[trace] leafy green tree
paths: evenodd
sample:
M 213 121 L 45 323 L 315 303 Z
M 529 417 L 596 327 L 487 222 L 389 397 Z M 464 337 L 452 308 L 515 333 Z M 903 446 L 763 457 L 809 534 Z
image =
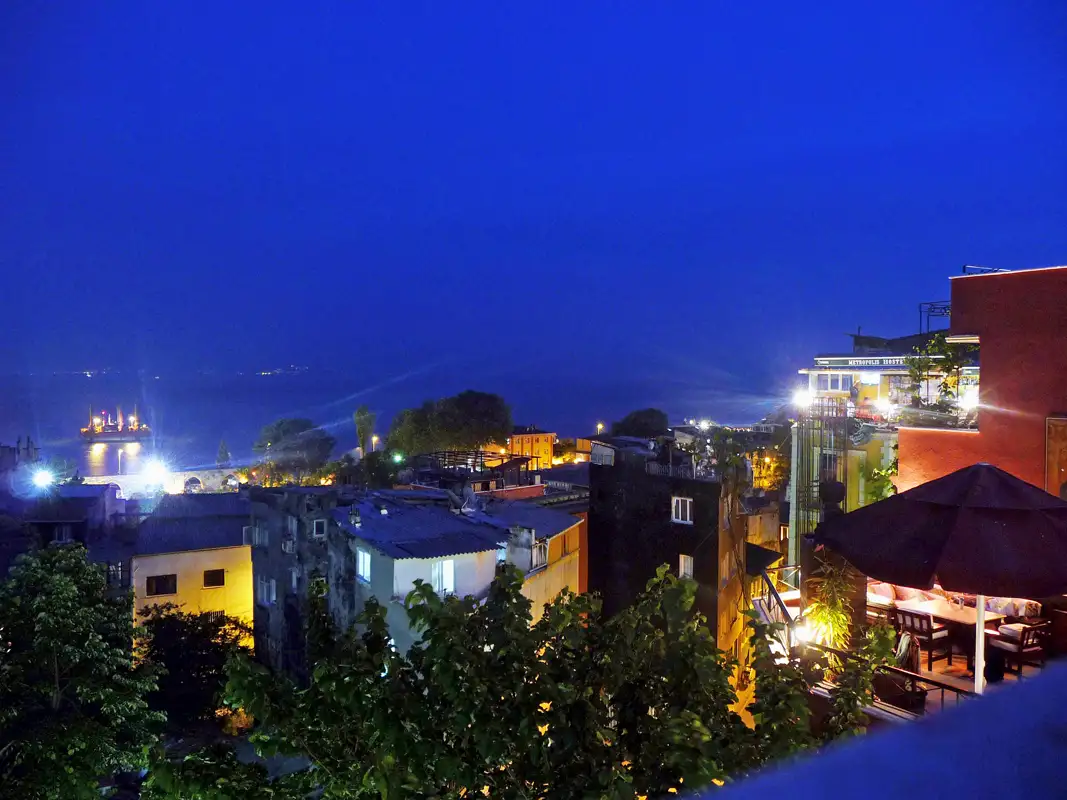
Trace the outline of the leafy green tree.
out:
M 751 770 L 782 749 L 762 744 L 731 707 L 737 700 L 729 680 L 734 664 L 718 650 L 703 618 L 692 612 L 696 584 L 673 577 L 664 567 L 632 607 L 606 620 L 596 597 L 564 594 L 532 628 L 529 603 L 521 594 L 521 576 L 514 569 L 503 569 L 482 603 L 470 598 L 439 598 L 421 581 L 408 598 L 409 617 L 422 637 L 405 656 L 393 650 L 383 608 L 372 599 L 360 619 L 360 633 L 334 629 L 321 588 L 312 598 L 309 643 L 316 668 L 307 687 L 300 687 L 244 658 L 231 664 L 230 702 L 248 710 L 261 724 L 255 739 L 263 752 L 306 756 L 315 767 L 310 774 L 329 796 L 434 797 L 545 797 L 554 798 L 655 796 L 695 789 Z M 763 736 L 794 734 L 786 729 Z
M 867 630 L 859 650 L 858 658 L 847 658 L 836 676 L 835 683 L 838 689 L 831 696 L 831 712 L 825 723 L 825 737 L 827 741 L 862 733 L 869 721 L 863 710 L 874 697 L 873 685 L 876 669 L 888 663 L 894 652 L 895 632 L 890 626 L 883 624 L 873 626 Z
M 376 419 L 376 415 L 368 409 L 367 405 L 361 405 L 354 413 L 354 419 L 357 435 L 357 443 L 361 450 L 364 456 L 372 451 L 372 438 Z
M 159 748 L 154 752 L 149 776 L 142 789 L 141 796 L 143 800 L 304 800 L 308 797 L 307 776 L 299 775 L 270 781 L 265 767 L 258 763 L 240 762 L 232 748 L 219 744 L 191 754 L 178 761 L 169 760 Z
M 166 713 L 169 728 L 178 731 L 186 730 L 195 724 L 215 721 L 215 711 L 221 707 L 226 679 L 225 667 L 228 659 L 248 650 L 244 644 L 251 637 L 251 631 L 241 620 L 209 613 L 187 613 L 170 603 L 150 606 L 140 611 L 139 656 L 147 663 L 158 668 L 158 688 L 147 696 L 151 709 Z
M 4 796 L 23 798 L 99 798 L 98 779 L 116 772 L 144 767 L 145 751 L 163 717 L 150 711 L 145 696 L 156 687 L 151 669 L 135 666 L 132 651 L 134 629 L 131 596 L 118 599 L 109 596 L 102 569 L 89 563 L 80 544 L 43 549 L 19 559 L 0 589 L 0 783 Z
M 283 418 L 264 427 L 253 446 L 253 451 L 282 471 L 290 471 L 298 474 L 316 470 L 326 463 L 336 443 L 335 439 L 320 428 L 316 427 L 310 419 Z
M 614 422 L 611 427 L 612 436 L 629 436 L 645 438 L 654 438 L 668 433 L 668 418 L 665 412 L 655 408 L 647 408 L 629 413 L 621 420 Z
M 472 450 L 480 448 L 491 442 L 501 442 L 511 435 L 512 421 L 510 409 L 502 398 L 494 394 L 468 390 L 454 396 L 435 401 L 426 401 L 420 407 L 401 411 L 394 419 L 387 439 L 389 448 L 410 455 L 448 449 Z
M 217 464 L 218 468 L 223 469 L 229 468 L 231 464 L 231 454 L 224 440 L 220 440 L 220 442 L 217 454 Z

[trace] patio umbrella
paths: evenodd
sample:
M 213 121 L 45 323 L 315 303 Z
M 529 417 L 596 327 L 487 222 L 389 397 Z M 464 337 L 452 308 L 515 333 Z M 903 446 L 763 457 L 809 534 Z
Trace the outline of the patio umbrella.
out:
M 984 627 L 985 595 L 1040 597 L 1067 593 L 1067 502 L 988 464 L 976 464 L 889 498 L 822 522 L 812 536 L 814 543 L 834 549 L 865 575 L 885 582 L 929 590 L 937 581 L 944 590 L 978 595 L 975 668 L 977 692 L 981 692 L 984 663 L 984 636 L 979 633 Z

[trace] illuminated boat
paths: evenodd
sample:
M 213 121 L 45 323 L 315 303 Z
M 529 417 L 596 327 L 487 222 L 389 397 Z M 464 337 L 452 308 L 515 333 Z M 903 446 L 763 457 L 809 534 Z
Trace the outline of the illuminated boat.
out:
M 94 412 L 90 407 L 88 425 L 81 428 L 80 434 L 83 439 L 90 443 L 103 442 L 113 442 L 117 443 L 136 442 L 151 436 L 151 428 L 140 420 L 135 406 L 134 413 L 125 418 L 120 408 L 116 407 L 116 413 L 114 417 L 107 411 Z

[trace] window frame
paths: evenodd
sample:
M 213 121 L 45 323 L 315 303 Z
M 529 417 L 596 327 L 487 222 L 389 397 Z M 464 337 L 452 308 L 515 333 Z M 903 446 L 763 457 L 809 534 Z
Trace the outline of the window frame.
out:
M 313 529 L 312 534 L 314 538 L 319 539 L 326 537 L 328 528 L 328 522 L 326 518 L 320 518 L 313 520 Z
M 535 542 L 531 549 L 531 570 L 541 569 L 547 566 L 548 562 L 548 543 L 544 541 L 540 542 Z
M 679 578 L 693 579 L 694 575 L 693 569 L 694 567 L 693 556 L 685 554 L 679 554 L 679 561 L 678 572 Z
M 356 552 L 356 577 L 359 582 L 370 585 L 372 573 L 372 564 L 370 551 L 362 547 L 357 547 Z M 363 573 L 364 559 L 366 563 L 366 573 Z
M 671 519 L 672 523 L 690 525 L 694 525 L 694 499 L 691 497 L 677 496 L 672 496 L 671 501 Z M 687 513 L 684 515 L 680 513 L 683 508 Z
M 145 597 L 157 597 L 173 595 L 177 594 L 177 573 L 165 573 L 154 575 L 146 576 L 145 583 Z M 173 578 L 173 589 L 170 591 L 151 591 L 149 587 L 150 582 L 157 581 L 166 578 Z
M 223 568 L 211 569 L 203 570 L 202 583 L 202 588 L 206 589 L 223 588 L 226 586 L 225 578 L 226 570 Z M 208 577 L 209 573 L 216 575 L 221 574 L 221 583 L 208 583 Z
M 431 564 L 431 585 L 435 593 L 440 597 L 455 595 L 455 558 L 435 559 Z

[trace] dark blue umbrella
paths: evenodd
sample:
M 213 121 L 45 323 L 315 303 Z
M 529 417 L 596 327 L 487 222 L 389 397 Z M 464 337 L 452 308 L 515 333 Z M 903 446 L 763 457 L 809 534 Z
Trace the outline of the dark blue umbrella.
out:
M 937 581 L 946 590 L 978 595 L 978 631 L 984 628 L 984 595 L 1024 597 L 1042 597 L 1067 593 L 1067 502 L 989 464 L 975 464 L 892 497 L 822 522 L 812 535 L 814 543 L 835 550 L 865 575 L 893 584 L 928 589 Z M 976 689 L 980 692 L 985 636 L 976 636 Z

